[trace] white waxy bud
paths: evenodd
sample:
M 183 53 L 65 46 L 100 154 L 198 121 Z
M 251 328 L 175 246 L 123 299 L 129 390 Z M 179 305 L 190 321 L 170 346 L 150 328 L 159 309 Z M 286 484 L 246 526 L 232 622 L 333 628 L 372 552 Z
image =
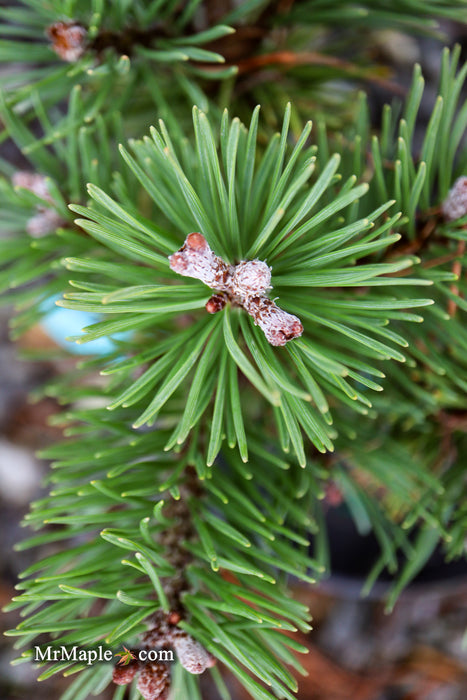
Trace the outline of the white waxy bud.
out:
M 170 265 L 171 269 L 181 275 L 192 277 L 198 279 L 211 288 L 226 291 L 229 287 L 230 274 L 231 268 L 220 258 L 213 253 L 204 237 L 199 233 L 191 233 L 187 237 L 183 246 L 175 253 L 169 257 Z
M 137 685 L 137 688 L 144 700 L 167 700 L 170 689 L 171 680 L 169 667 L 163 663 L 153 662 L 147 662 L 140 672 Z
M 206 669 L 214 666 L 216 662 L 215 657 L 208 652 L 203 646 L 184 631 L 179 630 L 173 634 L 173 645 L 181 665 L 188 671 L 193 674 L 202 674 Z
M 242 298 L 260 295 L 270 289 L 271 277 L 271 269 L 265 262 L 258 260 L 242 261 L 235 268 L 233 274 L 232 290 L 235 296 Z
M 57 55 L 64 61 L 72 63 L 76 62 L 84 54 L 86 47 L 87 31 L 83 26 L 76 22 L 60 22 L 53 23 L 48 29 L 46 33 L 52 44 L 52 48 Z
M 249 314 L 253 317 L 255 324 L 259 326 L 263 331 L 269 343 L 274 346 L 283 346 L 289 341 L 302 335 L 303 331 L 303 326 L 298 317 L 284 311 L 273 301 L 265 297 L 253 297 L 246 300 L 245 307 Z
M 442 205 L 442 211 L 445 219 L 449 221 L 454 221 L 467 215 L 467 176 L 463 176 L 458 178 L 449 192 L 448 195 Z

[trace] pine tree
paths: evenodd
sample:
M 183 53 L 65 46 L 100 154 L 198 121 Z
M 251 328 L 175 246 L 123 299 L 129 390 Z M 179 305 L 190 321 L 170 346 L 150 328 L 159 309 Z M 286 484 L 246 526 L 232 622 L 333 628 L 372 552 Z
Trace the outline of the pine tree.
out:
M 128 665 L 43 662 L 42 680 L 57 672 L 77 675 L 62 700 L 83 700 L 114 682 L 116 700 L 133 684 L 131 698 L 200 698 L 196 675 L 210 672 L 223 699 L 229 696 L 219 667 L 229 668 L 255 699 L 292 698 L 298 686 L 289 666 L 302 670 L 296 652 L 305 651 L 291 633 L 310 630 L 308 610 L 289 595 L 291 577 L 312 584 L 330 571 L 323 501 L 329 488 L 337 488 L 360 532 L 374 531 L 382 551 L 367 581 L 367 591 L 385 567 L 395 576 L 387 610 L 440 544 L 447 559 L 465 556 L 466 490 L 465 394 L 467 386 L 466 278 L 467 174 L 465 78 L 459 47 L 444 50 L 437 97 L 420 146 L 413 146 L 425 81 L 417 65 L 406 98 L 384 106 L 378 128 L 371 126 L 366 86 L 390 84 L 368 52 L 374 32 L 382 28 L 437 36 L 441 19 L 467 20 L 467 1 L 350 2 L 225 2 L 25 0 L 2 8 L 0 60 L 19 65 L 1 78 L 2 141 L 15 142 L 26 164 L 22 169 L 1 159 L 0 200 L 7 235 L 0 240 L 0 286 L 17 310 L 11 334 L 16 338 L 47 314 L 51 299 L 59 295 L 58 306 L 99 315 L 73 341 L 80 345 L 107 337 L 109 351 L 86 356 L 75 369 L 42 387 L 65 407 L 55 421 L 63 428 L 64 440 L 41 453 L 51 461 L 49 495 L 33 504 L 25 522 L 34 532 L 19 548 L 39 547 L 36 561 L 23 574 L 10 609 L 21 608 L 24 619 L 14 631 L 20 663 L 32 660 L 34 644 L 126 647 Z M 177 665 L 133 660 L 136 650 L 169 649 L 176 652 Z

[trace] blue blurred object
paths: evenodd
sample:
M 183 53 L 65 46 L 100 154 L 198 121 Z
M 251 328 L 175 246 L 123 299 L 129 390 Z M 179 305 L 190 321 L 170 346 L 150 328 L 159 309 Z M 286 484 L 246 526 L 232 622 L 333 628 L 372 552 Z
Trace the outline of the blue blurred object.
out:
M 60 295 L 49 298 L 40 308 L 47 313 L 41 321 L 41 325 L 49 336 L 60 346 L 73 353 L 87 355 L 104 355 L 115 350 L 115 346 L 110 337 L 104 337 L 82 344 L 67 340 L 68 336 L 76 336 L 80 334 L 83 328 L 101 320 L 101 315 L 83 311 L 71 310 L 56 306 L 55 302 L 60 299 Z M 131 334 L 127 332 L 114 334 L 115 339 L 122 340 L 127 339 Z

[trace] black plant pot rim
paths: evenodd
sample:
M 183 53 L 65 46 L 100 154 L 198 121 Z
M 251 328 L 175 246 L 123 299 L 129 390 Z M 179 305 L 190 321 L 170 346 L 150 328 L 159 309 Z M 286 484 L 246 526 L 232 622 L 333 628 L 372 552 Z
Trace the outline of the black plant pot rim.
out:
M 326 524 L 329 542 L 330 560 L 330 574 L 319 582 L 323 590 L 336 593 L 341 597 L 356 599 L 362 597 L 367 577 L 380 555 L 380 546 L 374 534 L 362 535 L 357 529 L 346 508 L 329 508 L 326 514 Z M 463 558 L 447 563 L 441 547 L 437 547 L 423 568 L 403 592 L 404 596 L 448 592 L 467 584 L 467 559 Z M 374 583 L 371 589 L 364 597 L 371 599 L 382 599 L 387 595 L 400 575 L 404 562 L 401 557 L 399 571 L 393 576 L 385 569 Z

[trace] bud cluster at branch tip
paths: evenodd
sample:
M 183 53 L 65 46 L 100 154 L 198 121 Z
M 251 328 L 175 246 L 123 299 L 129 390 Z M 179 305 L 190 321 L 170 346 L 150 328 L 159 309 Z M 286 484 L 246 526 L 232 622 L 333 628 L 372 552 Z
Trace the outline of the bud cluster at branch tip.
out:
M 241 306 L 251 315 L 255 322 L 263 331 L 269 343 L 275 346 L 283 346 L 287 342 L 302 335 L 303 329 L 301 321 L 295 316 L 284 311 L 272 300 L 265 295 L 271 288 L 271 269 L 266 262 L 258 260 L 242 261 L 236 265 L 229 265 L 212 251 L 203 235 L 199 233 L 190 233 L 181 248 L 169 257 L 171 269 L 181 275 L 196 278 L 217 292 L 207 301 L 206 310 L 210 313 L 215 313 L 223 309 L 229 300 Z
M 163 648 L 172 647 L 176 654 L 179 662 L 189 673 L 198 675 L 215 665 L 216 659 L 201 644 L 185 631 L 177 626 L 182 619 L 181 615 L 176 611 L 165 613 L 159 611 L 152 616 L 152 626 L 143 636 L 143 647 L 147 650 L 155 650 Z M 133 656 L 129 663 L 122 666 L 118 664 L 114 667 L 112 681 L 118 685 L 126 685 L 132 682 L 138 673 L 137 688 L 144 700 L 167 700 L 171 686 L 171 672 L 169 664 L 159 661 L 140 661 L 137 656 Z

